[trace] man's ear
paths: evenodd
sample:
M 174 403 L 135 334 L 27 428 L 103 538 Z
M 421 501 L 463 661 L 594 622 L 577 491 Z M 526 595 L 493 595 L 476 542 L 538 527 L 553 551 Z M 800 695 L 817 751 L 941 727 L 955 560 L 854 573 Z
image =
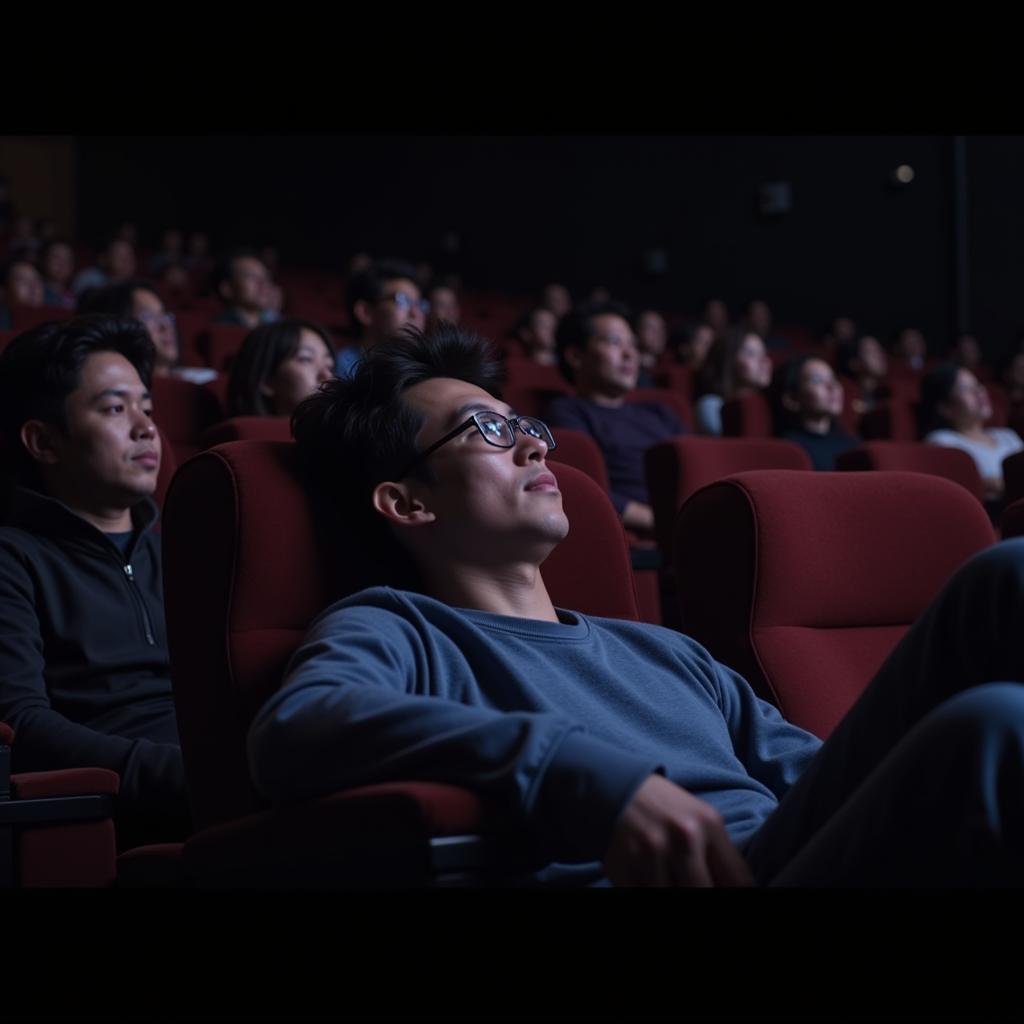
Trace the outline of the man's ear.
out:
M 372 494 L 374 508 L 394 525 L 404 527 L 421 526 L 435 521 L 435 514 L 427 509 L 422 500 L 413 493 L 413 488 L 406 482 L 385 481 L 376 486 Z
M 60 460 L 60 456 L 57 446 L 57 442 L 60 438 L 60 432 L 56 425 L 35 419 L 24 422 L 20 431 L 20 441 L 33 460 L 45 465 L 56 465 Z
M 356 318 L 363 327 L 367 327 L 371 325 L 373 320 L 372 307 L 370 303 L 365 300 L 357 300 L 353 305 L 353 311 Z

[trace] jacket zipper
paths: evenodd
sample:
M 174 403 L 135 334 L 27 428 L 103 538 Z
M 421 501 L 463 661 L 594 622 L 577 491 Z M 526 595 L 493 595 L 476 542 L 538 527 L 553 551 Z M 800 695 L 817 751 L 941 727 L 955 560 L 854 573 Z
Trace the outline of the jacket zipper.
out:
M 123 564 L 123 570 L 128 580 L 131 585 L 131 589 L 134 594 L 142 613 L 145 636 L 147 643 L 152 646 L 156 646 L 151 621 L 144 602 L 136 587 L 133 566 L 129 563 Z

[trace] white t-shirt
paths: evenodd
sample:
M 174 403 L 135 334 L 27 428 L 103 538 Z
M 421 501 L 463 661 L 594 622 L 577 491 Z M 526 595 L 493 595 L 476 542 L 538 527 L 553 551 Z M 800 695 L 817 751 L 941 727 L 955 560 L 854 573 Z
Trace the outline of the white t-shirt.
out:
M 934 430 L 927 435 L 924 440 L 929 443 L 958 448 L 972 455 L 982 479 L 1003 479 L 1002 462 L 1008 456 L 1024 449 L 1024 440 L 1014 431 L 1007 428 L 989 428 L 986 432 L 996 443 L 990 446 L 975 441 L 956 431 L 945 429 Z

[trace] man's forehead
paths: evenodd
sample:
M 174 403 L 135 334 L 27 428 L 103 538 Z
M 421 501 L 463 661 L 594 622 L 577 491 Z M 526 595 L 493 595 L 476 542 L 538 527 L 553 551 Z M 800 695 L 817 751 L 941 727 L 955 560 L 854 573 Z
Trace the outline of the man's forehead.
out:
M 86 360 L 82 368 L 79 387 L 75 390 L 87 401 L 92 401 L 106 391 L 114 390 L 122 392 L 147 392 L 136 369 L 128 359 L 118 352 L 103 351 L 91 354 Z

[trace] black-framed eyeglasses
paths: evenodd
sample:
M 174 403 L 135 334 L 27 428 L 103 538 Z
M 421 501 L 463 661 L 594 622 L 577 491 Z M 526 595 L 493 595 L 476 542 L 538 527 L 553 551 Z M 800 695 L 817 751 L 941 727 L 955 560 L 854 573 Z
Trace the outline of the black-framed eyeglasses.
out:
M 382 301 L 390 301 L 394 302 L 397 308 L 403 312 L 409 312 L 413 307 L 417 308 L 425 315 L 429 313 L 430 305 L 428 301 L 424 299 L 414 300 L 403 292 L 399 292 L 391 295 L 382 296 Z
M 418 453 L 403 471 L 399 479 L 404 478 L 423 460 L 435 451 L 470 428 L 475 427 L 488 444 L 501 448 L 513 448 L 516 443 L 516 429 L 526 436 L 541 440 L 549 450 L 554 450 L 557 446 L 550 430 L 544 422 L 534 417 L 526 416 L 517 416 L 509 418 L 495 412 L 483 411 L 473 413 L 469 418 L 422 452 Z

